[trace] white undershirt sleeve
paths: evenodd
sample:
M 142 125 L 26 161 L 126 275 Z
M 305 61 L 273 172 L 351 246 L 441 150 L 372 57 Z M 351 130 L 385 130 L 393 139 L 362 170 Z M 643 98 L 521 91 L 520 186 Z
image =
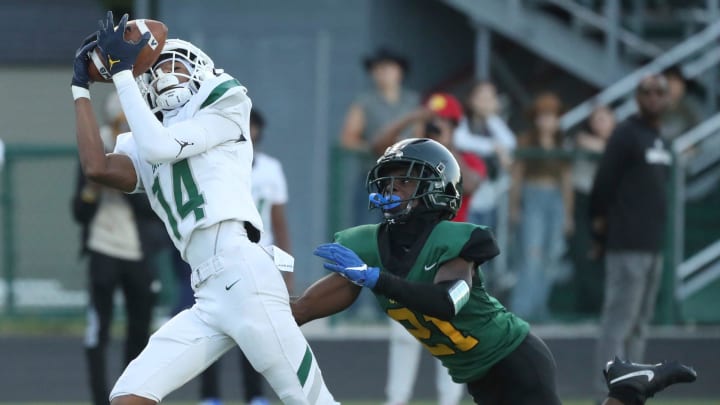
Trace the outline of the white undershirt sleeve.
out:
M 241 138 L 242 131 L 239 125 L 230 119 L 217 113 L 207 112 L 200 113 L 187 120 L 165 127 L 153 114 L 143 98 L 130 70 L 114 74 L 113 79 L 120 101 L 141 156 L 150 163 L 165 163 L 179 160 L 202 153 L 217 145 L 229 141 L 235 141 Z

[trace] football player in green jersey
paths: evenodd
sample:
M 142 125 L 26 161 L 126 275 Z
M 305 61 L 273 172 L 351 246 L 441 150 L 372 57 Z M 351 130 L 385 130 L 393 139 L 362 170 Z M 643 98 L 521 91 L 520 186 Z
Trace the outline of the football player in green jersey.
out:
M 460 167 L 450 151 L 434 140 L 417 138 L 400 141 L 389 148 L 368 175 L 367 182 L 371 206 L 382 209 L 385 219 L 382 224 L 360 226 L 337 232 L 334 243 L 319 246 L 314 253 L 328 261 L 323 266 L 334 273 L 311 285 L 292 305 L 293 314 L 299 324 L 342 311 L 356 299 L 362 287 L 370 288 L 387 315 L 399 322 L 448 368 L 454 381 L 465 384 L 477 404 L 559 404 L 555 383 L 555 364 L 552 354 L 542 340 L 530 333 L 528 324 L 507 310 L 485 291 L 480 266 L 500 253 L 488 228 L 471 224 L 450 222 L 459 207 L 462 191 Z M 646 365 L 617 361 L 609 363 L 605 372 L 611 394 L 604 404 L 642 404 L 647 397 L 673 383 L 694 380 L 695 371 L 676 362 Z

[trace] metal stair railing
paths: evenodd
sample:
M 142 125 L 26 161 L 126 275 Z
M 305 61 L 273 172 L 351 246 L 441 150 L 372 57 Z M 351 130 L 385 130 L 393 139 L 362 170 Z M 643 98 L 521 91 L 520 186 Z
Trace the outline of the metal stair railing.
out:
M 603 33 L 607 40 L 613 36 L 629 50 L 646 57 L 656 57 L 664 52 L 662 48 L 644 39 L 633 32 L 622 27 L 618 23 L 614 23 L 604 15 L 597 12 L 572 0 L 537 0 L 536 3 L 550 4 L 563 10 L 569 14 L 574 20 L 587 26 L 593 27 Z M 613 30 L 618 31 L 613 34 Z
M 720 37 L 720 21 L 717 21 L 696 34 L 676 45 L 647 64 L 602 91 L 595 96 L 576 106 L 561 117 L 561 128 L 566 131 L 587 119 L 596 105 L 611 105 L 632 94 L 638 83 L 647 75 L 658 73 L 667 68 L 688 61 L 683 66 L 683 73 L 698 75 L 720 62 L 716 42 Z M 620 106 L 616 112 L 619 120 L 632 113 L 632 108 L 636 108 L 632 99 Z M 703 52 L 698 60 L 693 61 L 689 60 L 698 52 Z
M 692 183 L 702 183 L 706 184 L 705 191 L 714 189 L 720 179 L 719 170 L 705 170 L 720 163 L 720 155 L 714 150 L 720 141 L 720 112 L 716 114 L 673 141 L 672 148 L 675 159 L 673 177 L 673 186 L 674 192 L 672 204 L 673 208 L 672 223 L 672 258 L 675 270 L 675 294 L 677 299 L 681 301 L 686 299 L 720 277 L 720 240 L 713 243 L 688 258 L 684 258 L 685 226 L 685 203 L 692 198 L 698 192 L 691 192 L 687 177 L 699 175 Z M 697 166 L 694 162 L 700 162 Z

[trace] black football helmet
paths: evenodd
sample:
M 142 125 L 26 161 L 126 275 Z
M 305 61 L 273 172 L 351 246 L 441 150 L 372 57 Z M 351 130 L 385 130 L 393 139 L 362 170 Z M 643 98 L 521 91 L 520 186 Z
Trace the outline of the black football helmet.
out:
M 425 138 L 410 138 L 398 142 L 388 148 L 368 174 L 366 184 L 370 199 L 370 208 L 382 208 L 386 220 L 396 220 L 409 215 L 414 210 L 410 202 L 420 199 L 424 207 L 423 211 L 440 212 L 447 219 L 452 219 L 456 214 L 461 204 L 462 188 L 462 180 L 460 166 L 452 153 L 445 147 L 436 141 Z M 393 181 L 417 180 L 418 184 L 416 190 L 410 198 L 403 200 L 396 196 L 388 194 L 387 190 L 392 190 Z M 406 173 L 401 176 L 388 174 L 402 167 Z M 404 204 L 404 209 L 389 211 Z

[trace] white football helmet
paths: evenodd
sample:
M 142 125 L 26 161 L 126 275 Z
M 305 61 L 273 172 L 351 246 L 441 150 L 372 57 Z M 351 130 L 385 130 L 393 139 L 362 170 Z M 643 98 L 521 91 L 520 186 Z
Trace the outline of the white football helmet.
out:
M 178 39 L 167 39 L 156 63 L 144 74 L 138 77 L 137 81 L 141 91 L 154 112 L 161 111 L 165 112 L 174 110 L 186 104 L 192 96 L 196 94 L 204 80 L 222 73 L 222 70 L 214 68 L 214 63 L 211 58 L 196 46 L 186 41 Z M 171 72 L 165 72 L 157 66 L 171 60 Z M 175 71 L 176 62 L 182 63 L 189 73 Z M 186 77 L 188 81 L 180 83 L 180 77 Z

